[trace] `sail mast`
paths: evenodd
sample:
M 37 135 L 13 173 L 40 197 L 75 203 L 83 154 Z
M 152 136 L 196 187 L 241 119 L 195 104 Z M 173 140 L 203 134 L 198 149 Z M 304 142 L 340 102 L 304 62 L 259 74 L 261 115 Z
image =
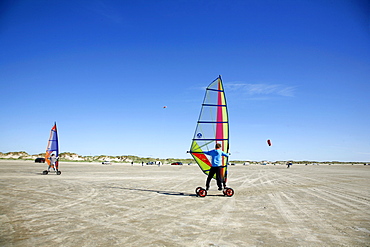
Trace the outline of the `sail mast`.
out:
M 227 153 L 229 150 L 229 126 L 227 106 L 221 76 L 219 76 L 207 87 L 198 120 L 191 147 L 190 152 L 202 171 L 207 175 L 211 166 L 211 158 L 203 153 L 207 151 L 214 149 L 216 143 L 221 143 L 223 151 Z M 226 182 L 228 157 L 222 157 L 222 177 L 225 184 Z
M 50 159 L 49 161 L 50 156 L 54 151 L 56 152 L 56 156 L 59 157 L 59 150 L 58 137 L 57 128 L 56 121 L 51 129 L 47 147 L 46 150 L 45 159 L 47 162 L 49 166 L 50 164 Z M 58 163 L 58 159 L 55 164 L 56 167 L 54 168 L 58 169 L 59 161 Z

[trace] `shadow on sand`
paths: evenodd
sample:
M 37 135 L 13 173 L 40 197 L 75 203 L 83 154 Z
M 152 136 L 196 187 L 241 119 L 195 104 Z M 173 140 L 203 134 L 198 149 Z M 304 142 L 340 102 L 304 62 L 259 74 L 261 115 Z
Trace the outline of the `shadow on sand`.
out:
M 193 194 L 180 192 L 168 191 L 157 190 L 145 189 L 136 188 L 118 187 L 108 187 L 110 188 L 126 190 L 135 191 L 151 192 L 165 195 L 176 196 L 187 196 L 198 197 L 195 193 Z M 206 195 L 209 196 L 220 196 L 224 197 L 224 195 L 220 194 L 222 195 Z

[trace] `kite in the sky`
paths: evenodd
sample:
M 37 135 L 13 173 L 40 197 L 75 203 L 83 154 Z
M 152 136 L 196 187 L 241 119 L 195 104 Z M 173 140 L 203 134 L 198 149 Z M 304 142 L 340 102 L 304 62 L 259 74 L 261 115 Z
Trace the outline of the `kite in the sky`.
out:
M 267 142 L 268 146 L 272 146 L 271 140 L 268 139 Z

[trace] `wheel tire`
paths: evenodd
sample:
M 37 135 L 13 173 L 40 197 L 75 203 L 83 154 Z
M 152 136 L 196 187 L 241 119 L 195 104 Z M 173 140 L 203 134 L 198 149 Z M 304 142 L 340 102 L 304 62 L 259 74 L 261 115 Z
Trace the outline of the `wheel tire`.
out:
M 223 192 L 225 196 L 232 197 L 234 194 L 234 190 L 231 188 L 225 188 Z
M 195 191 L 196 193 L 197 194 L 198 194 L 199 190 L 203 188 L 201 187 L 197 187 Z
M 57 173 L 57 175 L 61 175 L 61 171 L 57 171 L 56 175 Z
M 46 171 L 45 169 L 43 172 L 43 175 L 47 175 L 48 173 L 47 169 Z
M 203 197 L 207 196 L 207 191 L 205 189 L 201 188 L 198 192 L 197 194 L 199 197 Z

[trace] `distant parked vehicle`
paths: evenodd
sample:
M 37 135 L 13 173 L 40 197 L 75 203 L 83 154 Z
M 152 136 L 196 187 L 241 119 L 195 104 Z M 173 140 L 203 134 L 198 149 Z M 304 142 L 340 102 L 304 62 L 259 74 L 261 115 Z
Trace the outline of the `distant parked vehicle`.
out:
M 35 163 L 45 163 L 45 158 L 36 158 L 35 161 Z
M 180 162 L 173 162 L 175 163 L 171 163 L 171 165 L 184 165 Z
M 104 165 L 108 165 L 112 163 L 109 161 L 103 161 L 102 164 Z

